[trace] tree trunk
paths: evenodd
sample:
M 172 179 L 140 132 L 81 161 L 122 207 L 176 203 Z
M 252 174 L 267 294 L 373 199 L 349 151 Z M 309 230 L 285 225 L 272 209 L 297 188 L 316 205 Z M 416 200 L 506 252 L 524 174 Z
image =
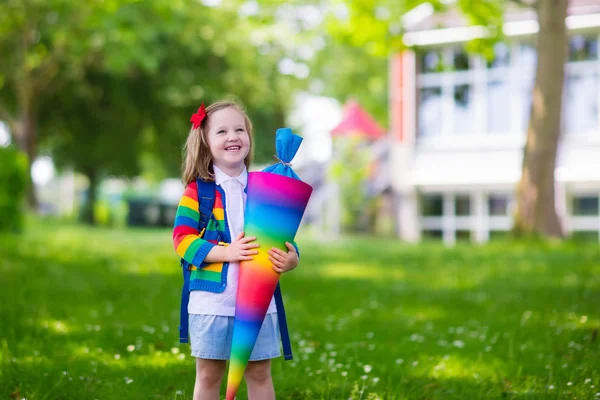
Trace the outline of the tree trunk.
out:
M 31 168 L 33 163 L 37 157 L 38 153 L 38 142 L 37 144 L 38 131 L 37 110 L 35 104 L 31 101 L 26 101 L 21 105 L 21 114 L 14 128 L 14 132 L 17 145 L 20 150 L 26 153 L 28 160 L 28 204 L 31 209 L 35 211 L 38 207 L 38 200 L 34 185 L 31 176 Z
M 566 61 L 567 35 L 565 24 L 568 0 L 538 0 L 537 7 L 539 30 L 537 48 L 538 56 L 531 111 L 524 154 L 521 179 L 517 192 L 517 211 L 514 230 L 517 234 L 538 235 L 552 237 L 562 237 L 561 225 L 555 209 L 555 169 L 557 152 L 561 129 L 562 96 L 564 77 L 564 66 Z
M 85 175 L 87 176 L 89 183 L 88 192 L 85 203 L 82 210 L 81 217 L 82 222 L 87 223 L 91 225 L 95 225 L 96 221 L 94 213 L 94 206 L 96 202 L 96 195 L 97 189 L 99 182 L 98 174 L 98 170 L 92 168 L 85 171 Z

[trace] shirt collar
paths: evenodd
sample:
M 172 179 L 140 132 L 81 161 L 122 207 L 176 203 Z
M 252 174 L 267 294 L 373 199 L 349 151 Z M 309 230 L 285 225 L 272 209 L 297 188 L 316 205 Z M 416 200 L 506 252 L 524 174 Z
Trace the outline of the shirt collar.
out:
M 243 170 L 239 176 L 235 177 L 231 177 L 224 172 L 215 165 L 213 163 L 213 168 L 215 175 L 215 182 L 218 186 L 231 179 L 237 180 L 241 185 L 245 188 L 247 184 L 247 171 L 245 165 Z

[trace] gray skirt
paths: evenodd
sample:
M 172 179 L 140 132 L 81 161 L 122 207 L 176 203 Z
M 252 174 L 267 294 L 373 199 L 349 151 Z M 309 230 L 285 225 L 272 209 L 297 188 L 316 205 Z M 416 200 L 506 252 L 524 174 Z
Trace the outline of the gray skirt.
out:
M 234 317 L 209 315 L 189 314 L 189 332 L 191 348 L 191 355 L 196 358 L 222 360 L 228 360 L 230 357 L 233 325 Z M 272 313 L 266 315 L 255 345 L 250 357 L 250 361 L 256 361 L 280 357 L 280 336 L 278 324 L 277 313 Z

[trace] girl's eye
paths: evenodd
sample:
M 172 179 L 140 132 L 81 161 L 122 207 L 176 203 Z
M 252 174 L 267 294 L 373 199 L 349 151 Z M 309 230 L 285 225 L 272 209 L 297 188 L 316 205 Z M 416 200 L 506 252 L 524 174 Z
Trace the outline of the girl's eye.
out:
M 246 130 L 243 128 L 239 128 L 235 131 L 239 132 L 243 132 Z
M 217 134 L 221 134 L 225 133 L 225 130 L 221 130 L 217 132 Z

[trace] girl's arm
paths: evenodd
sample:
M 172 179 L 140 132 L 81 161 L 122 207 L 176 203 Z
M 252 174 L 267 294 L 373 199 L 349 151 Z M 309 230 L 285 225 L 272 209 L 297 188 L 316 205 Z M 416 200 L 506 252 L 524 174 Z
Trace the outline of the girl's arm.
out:
M 198 267 L 205 261 L 207 255 L 216 245 L 201 238 L 198 229 L 199 218 L 198 205 L 198 195 L 196 182 L 192 182 L 186 188 L 181 198 L 176 214 L 173 233 L 173 243 L 177 254 L 187 262 Z

